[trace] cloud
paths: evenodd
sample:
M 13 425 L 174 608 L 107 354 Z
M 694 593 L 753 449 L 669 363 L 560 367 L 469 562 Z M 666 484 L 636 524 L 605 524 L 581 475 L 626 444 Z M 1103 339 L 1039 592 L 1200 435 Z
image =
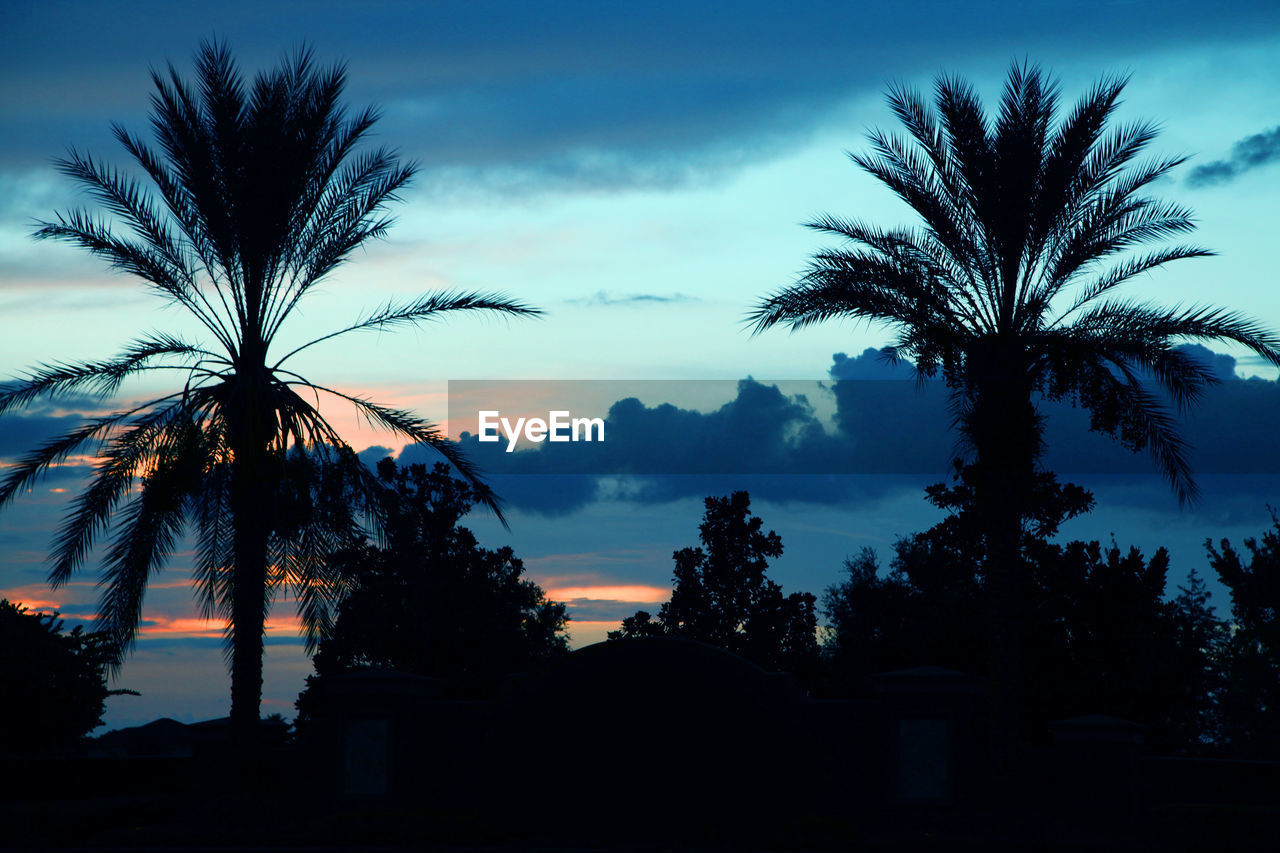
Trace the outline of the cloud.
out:
M 662 599 L 657 602 L 637 602 L 622 600 L 615 601 L 597 600 L 574 602 L 569 602 L 568 610 L 570 617 L 569 629 L 572 633 L 575 626 L 581 623 L 608 622 L 612 630 L 616 630 L 623 619 L 632 615 L 638 610 L 644 610 L 656 615 L 662 604 L 671 597 L 671 591 L 667 590 Z
M 639 5 L 561 1 L 532 4 L 481 2 L 400 5 L 380 22 L 352 28 L 346 3 L 308 3 L 304 33 L 324 60 L 340 55 L 350 63 L 350 103 L 382 103 L 385 113 L 380 135 L 422 162 L 426 184 L 492 183 L 511 191 L 668 186 L 731 173 L 741 164 L 773 155 L 803 140 L 851 95 L 879 91 L 887 78 L 930 75 L 942 56 L 952 69 L 1029 42 L 1042 50 L 1073 49 L 1087 38 L 1093 50 L 1132 47 L 1127 34 L 1141 30 L 1146 44 L 1159 46 L 1274 30 L 1276 14 L 1267 4 L 1174 2 L 1171 13 L 1153 17 L 1143 3 L 1028 4 L 1002 0 L 980 15 L 947 0 L 928 0 L 915 6 L 909 21 L 894 3 L 859 7 L 833 2 L 782 5 L 762 2 L 685 3 L 659 0 Z M 42 161 L 69 143 L 98 145 L 111 118 L 145 129 L 146 67 L 170 59 L 187 72 L 196 39 L 209 28 L 198 9 L 152 2 L 123 17 L 108 4 L 33 5 L 11 21 L 0 56 L 0 104 L 8 122 L 0 161 Z M 219 33 L 231 41 L 247 71 L 273 63 L 287 44 L 278 34 L 298 32 L 297 11 L 286 5 L 234 2 L 219 6 Z
M 215 638 L 220 640 L 224 637 L 225 621 L 218 619 L 209 620 L 196 616 L 166 616 L 153 613 L 138 622 L 138 641 L 157 639 L 176 639 Z M 273 608 L 266 620 L 264 631 L 267 637 L 285 640 L 297 639 L 301 632 L 301 622 L 299 617 L 281 605 Z
M 1191 170 L 1186 180 L 1187 185 L 1194 187 L 1214 186 L 1228 182 L 1249 171 L 1280 160 L 1280 125 L 1271 129 L 1243 138 L 1234 144 L 1228 157 L 1207 163 Z
M 601 289 L 590 296 L 577 298 L 571 298 L 564 301 L 570 304 L 597 306 L 631 306 L 651 304 L 668 304 L 683 303 L 699 301 L 696 297 L 680 293 L 664 294 L 651 294 L 643 293 L 639 294 L 615 295 Z
M 1238 361 L 1235 357 L 1228 354 L 1215 352 L 1200 344 L 1185 344 L 1178 347 L 1181 351 L 1195 359 L 1208 368 L 1220 383 L 1241 378 L 1236 369 Z
M 609 618 L 604 620 L 596 621 L 574 618 L 569 622 L 568 629 L 571 648 L 579 648 L 583 646 L 606 641 L 608 632 L 618 629 L 621 618 Z M 629 611 L 626 616 L 632 615 Z
M 22 606 L 32 612 L 40 612 L 51 613 L 56 611 L 61 613 L 66 603 L 65 595 L 54 591 L 45 583 L 34 583 L 0 589 L 0 598 Z M 75 621 L 74 617 L 63 616 L 64 621 L 69 619 Z
M 947 390 L 938 382 L 873 382 L 848 379 L 834 383 L 839 431 L 859 447 L 851 458 L 861 472 L 924 471 L 961 450 L 950 424 L 953 418 Z M 1242 379 L 1236 371 L 1236 358 L 1193 343 L 1179 348 L 1206 366 L 1219 382 L 1207 388 L 1201 402 L 1178 418 L 1179 432 L 1187 442 L 1193 471 L 1203 475 L 1280 473 L 1280 449 L 1258 425 L 1274 423 L 1280 418 L 1280 383 L 1259 378 Z M 1041 401 L 1039 407 L 1046 420 L 1046 468 L 1067 474 L 1154 474 L 1157 470 L 1146 452 L 1134 453 L 1108 435 L 1091 431 L 1089 413 L 1067 401 Z M 910 365 L 895 368 L 884 364 L 875 350 L 868 350 L 853 360 L 836 355 L 830 373 L 838 378 L 910 375 Z
M 549 598 L 559 601 L 570 602 L 589 601 L 598 602 L 661 603 L 670 597 L 671 589 L 641 584 L 622 584 L 615 582 L 609 584 L 560 587 L 548 587 L 545 591 Z
M 611 622 L 615 628 L 619 622 L 639 609 L 647 609 L 654 612 L 671 597 L 671 587 L 640 584 L 602 578 L 600 583 L 578 586 L 567 586 L 543 585 L 548 599 L 566 603 L 571 619 L 571 627 L 580 622 Z
M 833 354 L 833 363 L 828 370 L 829 377 L 836 380 L 855 380 L 888 379 L 906 380 L 914 378 L 914 371 L 911 365 L 904 361 L 893 361 L 886 351 L 867 347 L 860 355 L 851 358 L 842 352 Z
M 0 416 L 0 458 L 10 458 L 25 454 L 52 438 L 66 434 L 85 422 L 85 418 L 78 414 L 56 415 L 50 414 L 46 411 L 11 413 Z
M 604 420 L 606 441 L 542 443 L 536 451 L 507 453 L 504 442 L 480 442 L 479 436 L 463 431 L 460 446 L 483 470 L 499 474 L 677 475 L 739 473 L 792 473 L 797 472 L 796 452 L 810 452 L 804 438 L 821 430 L 805 397 L 786 394 L 777 387 L 745 379 L 736 384 L 736 396 L 707 413 L 663 402 L 650 407 L 632 395 L 612 403 Z M 602 383 L 511 382 L 496 383 L 481 396 L 468 395 L 468 399 L 480 402 L 481 408 L 510 412 L 518 399 L 547 396 L 547 389 L 571 400 L 582 390 Z M 649 393 L 679 395 L 688 383 L 676 382 L 668 386 L 658 382 Z M 704 385 L 713 392 L 735 387 L 733 383 L 712 381 Z
M 570 551 L 556 551 L 525 559 L 525 565 L 531 576 L 543 587 L 597 587 L 619 583 L 623 575 L 632 575 L 655 562 L 664 564 L 669 560 L 670 551 L 652 547 L 639 547 L 623 548 L 611 547 L 604 550 Z M 636 582 L 628 579 L 628 584 Z
M 810 391 L 798 394 L 793 386 L 741 380 L 732 399 L 705 412 L 661 402 L 651 405 L 629 396 L 608 407 L 604 442 L 545 442 L 508 454 L 504 441 L 481 443 L 475 434 L 462 433 L 461 447 L 513 509 L 548 516 L 570 514 L 599 499 L 653 505 L 745 488 L 768 501 L 817 504 L 864 504 L 949 477 L 953 459 L 966 453 L 954 428 L 952 395 L 940 381 L 915 381 L 910 364 L 887 364 L 879 351 L 870 348 L 854 358 L 837 353 L 828 372 L 838 381 L 806 384 Z M 1259 425 L 1280 422 L 1280 382 L 1238 376 L 1234 357 L 1190 344 L 1182 350 L 1203 363 L 1220 382 L 1208 388 L 1201 403 L 1179 417 L 1179 431 L 1187 442 L 1193 471 L 1203 475 L 1280 473 L 1280 448 Z M 1159 471 L 1146 452 L 1134 453 L 1108 435 L 1091 431 L 1089 412 L 1066 401 L 1038 403 L 1047 424 L 1045 466 L 1066 476 L 1090 474 L 1159 475 Z M 829 421 L 819 415 L 806 393 L 829 395 L 835 411 Z M 402 453 L 401 461 L 434 461 L 434 452 L 413 446 Z M 500 394 L 538 398 L 541 391 L 521 384 Z M 571 384 L 544 383 L 573 394 Z M 670 387 L 672 397 L 688 389 Z
M 376 469 L 377 464 L 385 458 L 395 455 L 394 449 L 387 447 L 378 445 L 374 445 L 366 448 L 355 455 L 370 468 Z

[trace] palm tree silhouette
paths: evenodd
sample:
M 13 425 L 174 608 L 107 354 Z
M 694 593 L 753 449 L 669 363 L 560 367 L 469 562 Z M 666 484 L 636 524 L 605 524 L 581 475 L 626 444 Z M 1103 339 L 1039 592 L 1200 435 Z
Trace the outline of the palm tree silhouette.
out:
M 871 152 L 850 157 L 915 210 L 923 227 L 885 230 L 861 221 L 822 216 L 808 226 L 846 239 L 850 245 L 817 253 L 798 282 L 763 299 L 748 316 L 756 334 L 779 324 L 795 330 L 833 318 L 852 318 L 886 326 L 896 335 L 886 356 L 912 360 L 921 376 L 941 376 L 954 393 L 959 431 L 975 455 L 975 496 L 986 526 L 988 588 L 993 611 L 993 698 L 1006 712 L 1012 704 L 998 699 L 1016 675 L 1016 637 L 1008 630 L 1020 536 L 1042 449 L 1043 427 L 1035 397 L 1072 398 L 1090 410 L 1092 427 L 1151 453 L 1182 502 L 1196 497 L 1186 446 L 1178 434 L 1175 412 L 1194 402 L 1213 378 L 1208 370 L 1176 347 L 1181 340 L 1214 340 L 1241 343 L 1273 364 L 1280 364 L 1280 339 L 1237 312 L 1213 307 L 1158 307 L 1117 295 L 1133 278 L 1172 261 L 1213 254 L 1197 246 L 1165 243 L 1194 229 L 1190 210 L 1143 195 L 1147 187 L 1182 162 L 1183 158 L 1137 159 L 1157 133 L 1146 121 L 1108 128 L 1127 78 L 1102 78 L 1059 122 L 1057 85 L 1036 67 L 1015 63 L 1009 72 L 997 114 L 989 118 L 971 85 L 945 74 L 936 80 L 933 106 L 917 90 L 893 87 L 887 101 L 908 135 L 870 133 Z M 1172 407 L 1143 383 L 1148 377 L 1168 395 Z
M 169 65 L 167 75 L 153 70 L 152 120 L 156 149 L 116 124 L 115 137 L 150 180 L 150 187 L 73 149 L 57 163 L 60 170 L 84 186 L 128 231 L 122 234 L 110 219 L 79 208 L 40 226 L 35 236 L 69 242 L 136 276 L 170 302 L 183 307 L 212 339 L 205 346 L 165 332 L 141 336 L 114 358 L 91 363 L 42 365 L 0 393 L 0 413 L 74 390 L 110 397 L 130 376 L 175 370 L 182 384 L 170 393 L 92 421 L 37 448 L 9 470 L 0 486 L 0 507 L 71 454 L 97 453 L 92 481 L 73 502 L 52 545 L 50 583 L 60 586 L 83 564 L 101 533 L 114 526 L 115 534 L 104 555 L 99 620 L 116 642 L 117 665 L 136 637 L 148 577 L 162 566 L 190 521 L 196 536 L 197 588 L 204 616 L 225 618 L 232 685 L 232 725 L 241 743 L 247 743 L 260 714 L 264 617 L 277 592 L 294 592 L 310 649 L 332 621 L 332 606 L 344 583 L 326 566 L 325 555 L 354 536 L 360 506 L 376 513 L 376 481 L 318 409 L 321 396 L 348 403 L 368 422 L 441 451 L 495 512 L 499 504 L 474 470 L 433 425 L 415 415 L 312 382 L 286 367 L 297 353 L 351 332 L 415 324 L 461 310 L 523 316 L 540 312 L 499 294 L 435 293 L 401 304 L 388 304 L 344 327 L 281 354 L 271 347 L 301 299 L 366 241 L 383 236 L 393 220 L 383 212 L 416 171 L 388 149 L 357 150 L 378 116 L 371 108 L 349 117 L 340 103 L 346 72 L 341 65 L 320 69 L 306 49 L 246 85 L 226 45 L 207 41 L 197 50 L 194 86 Z

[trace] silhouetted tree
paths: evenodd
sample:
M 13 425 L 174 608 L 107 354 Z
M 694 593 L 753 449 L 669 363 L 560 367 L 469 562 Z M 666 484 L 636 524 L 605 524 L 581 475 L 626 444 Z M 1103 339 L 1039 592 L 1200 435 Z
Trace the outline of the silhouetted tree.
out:
M 867 676 L 907 666 L 939 665 L 979 674 L 988 673 L 989 617 L 982 605 L 985 592 L 982 568 L 987 558 L 984 522 L 974 497 L 974 466 L 957 466 L 952 484 L 933 484 L 926 489 L 926 500 L 946 512 L 944 518 L 927 531 L 900 538 L 894 545 L 889 574 L 882 576 L 874 550 L 867 548 L 845 561 L 846 579 L 827 589 L 822 600 L 828 623 L 823 650 L 838 692 L 863 691 Z M 1048 546 L 1048 540 L 1064 521 L 1089 511 L 1093 505 L 1092 495 L 1075 484 L 1060 484 L 1052 474 L 1043 471 L 1037 477 L 1034 501 L 1026 507 L 1027 517 L 1035 520 L 1020 532 L 1021 559 L 1030 562 Z M 1029 572 L 1013 579 L 1024 586 L 1033 583 Z M 1020 631 L 1025 622 L 1020 618 L 1013 628 Z
M 1222 710 L 1226 684 L 1224 661 L 1230 634 L 1225 623 L 1217 617 L 1215 609 L 1209 602 L 1211 597 L 1205 581 L 1193 568 L 1188 576 L 1188 585 L 1178 587 L 1179 593 L 1171 602 L 1174 636 L 1179 658 L 1177 672 L 1179 692 L 1168 710 L 1171 730 L 1189 735 L 1186 739 L 1188 748 L 1194 751 L 1205 749 L 1217 750 L 1226 744 Z
M 1162 547 L 1146 559 L 1137 548 L 1103 547 L 1096 541 L 1045 547 L 1032 568 L 1035 579 L 1027 621 L 1022 629 L 1029 668 L 1027 705 L 1040 720 L 1100 712 L 1146 724 L 1145 741 L 1154 748 L 1193 750 L 1212 732 L 1200 729 L 1201 717 L 1212 712 L 1212 696 L 1188 692 L 1211 664 L 1211 649 L 1182 643 L 1189 640 L 1180 630 L 1186 619 L 1178 601 L 1164 600 L 1170 556 Z
M 819 252 L 799 282 L 764 299 L 750 316 L 757 332 L 782 324 L 797 329 L 837 317 L 872 321 L 895 332 L 888 355 L 912 360 L 921 376 L 941 375 L 955 395 L 959 428 L 975 455 L 973 487 L 987 542 L 986 583 L 991 629 L 993 720 L 997 758 L 1005 766 L 1018 721 L 1010 716 L 1019 655 L 1012 623 L 1020 606 L 1016 594 L 1019 543 L 1044 441 L 1036 395 L 1072 399 L 1090 411 L 1092 428 L 1115 436 L 1132 450 L 1148 449 L 1182 500 L 1197 492 L 1173 414 L 1141 379 L 1149 376 L 1178 409 L 1198 398 L 1213 372 L 1175 347 L 1185 340 L 1234 341 L 1280 365 L 1280 339 L 1237 312 L 1211 307 L 1163 308 L 1118 297 L 1123 284 L 1170 261 L 1211 254 L 1194 245 L 1162 245 L 1142 255 L 1131 251 L 1193 230 L 1190 211 L 1142 194 L 1184 158 L 1136 159 L 1156 136 L 1156 126 L 1140 121 L 1106 131 L 1127 79 L 1104 78 L 1059 120 L 1057 85 L 1038 68 L 1013 64 L 997 112 L 989 117 L 971 85 L 955 77 L 938 77 L 932 108 L 921 93 L 901 87 L 890 90 L 888 102 L 908 136 L 871 133 L 872 153 L 851 155 L 853 160 L 909 205 L 922 221 L 923 228 L 884 230 L 863 221 L 824 216 L 810 227 L 846 239 L 852 246 Z
M 706 497 L 705 512 L 699 528 L 701 547 L 684 548 L 674 553 L 673 598 L 661 607 L 656 621 L 645 610 L 623 620 L 620 630 L 608 634 L 613 640 L 647 636 L 674 636 L 701 641 L 739 654 L 766 668 L 810 674 L 817 653 L 815 595 L 797 592 L 784 597 L 780 586 L 767 578 L 768 560 L 782 555 L 782 540 L 775 531 L 762 532 L 762 519 L 751 514 L 749 494 L 742 490 L 724 498 Z
M 1221 701 L 1222 737 L 1225 745 L 1232 753 L 1254 757 L 1280 757 L 1280 519 L 1272 512 L 1273 527 L 1260 538 L 1247 538 L 1243 545 L 1248 558 L 1224 539 L 1216 548 L 1210 540 L 1205 543 L 1211 565 L 1231 594 L 1231 615 L 1228 640 L 1223 644 L 1222 664 L 1225 681 Z
M 1035 726 L 1032 736 L 1044 736 L 1044 722 L 1089 713 L 1108 713 L 1148 725 L 1148 742 L 1160 747 L 1195 751 L 1213 737 L 1213 656 L 1218 630 L 1201 581 L 1193 574 L 1189 588 L 1170 602 L 1163 599 L 1170 560 L 1162 548 L 1147 559 L 1136 549 L 1104 548 L 1097 542 L 1054 543 L 1049 539 L 1063 521 L 1090 508 L 1093 499 L 1086 491 L 1042 473 L 1038 479 L 1034 526 L 1022 532 L 1018 596 L 1023 606 L 1006 630 L 1015 634 L 1026 661 L 1018 691 L 1017 715 Z M 930 499 L 950 514 L 929 530 L 896 541 L 889 573 L 882 575 L 870 548 L 846 562 L 847 578 L 826 591 L 823 601 L 828 624 L 824 647 L 831 692 L 844 695 L 864 693 L 868 676 L 888 670 L 935 664 L 986 676 L 989 671 L 989 620 L 982 606 L 987 579 L 982 569 L 985 545 L 966 467 L 957 485 L 929 487 Z
M 102 636 L 84 632 L 82 625 L 65 632 L 58 613 L 30 612 L 20 604 L 0 599 L 0 692 L 5 697 L 0 703 L 0 730 L 5 732 L 11 746 L 23 750 L 36 751 L 74 742 L 101 724 L 108 691 L 105 670 L 110 658 L 110 648 Z
M 413 325 L 451 312 L 481 310 L 519 316 L 537 312 L 501 296 L 446 292 L 380 308 L 342 328 L 290 349 L 278 337 L 301 300 L 366 241 L 384 236 L 392 220 L 383 211 L 415 173 L 388 148 L 356 152 L 378 117 L 371 108 L 349 116 L 341 105 L 346 73 L 341 65 L 320 69 L 306 50 L 246 83 L 225 46 L 214 42 L 197 51 L 195 83 L 182 79 L 175 68 L 153 72 L 152 123 L 157 149 L 117 125 L 114 134 L 149 184 L 74 150 L 57 164 L 107 210 L 106 217 L 79 208 L 41 225 L 35 236 L 69 242 L 133 275 L 168 302 L 180 306 L 211 339 L 203 345 L 164 332 L 139 338 L 113 359 L 39 367 L 0 393 L 0 413 L 72 391 L 110 397 L 131 375 L 173 370 L 180 380 L 174 392 L 92 421 L 37 448 L 8 471 L 0 488 L 1 506 L 73 452 L 99 456 L 92 482 L 74 503 L 54 543 L 50 582 L 64 584 L 91 553 L 94 541 L 114 520 L 118 531 L 104 558 L 100 621 L 122 656 L 133 642 L 148 579 L 168 558 L 188 521 L 196 523 L 197 585 L 204 615 L 227 619 L 234 729 L 244 743 L 253 735 L 260 708 L 264 619 L 274 596 L 289 590 L 296 597 L 309 646 L 329 625 L 334 594 L 342 589 L 323 558 L 356 534 L 351 508 L 374 487 L 371 476 L 316 407 L 321 396 L 352 405 L 369 422 L 440 450 L 496 510 L 496 503 L 467 463 L 431 424 L 411 414 L 311 382 L 286 367 L 297 354 L 348 333 Z M 315 499 L 317 489 L 333 498 L 323 510 Z
M 446 465 L 397 467 L 389 457 L 378 465 L 387 522 L 386 548 L 367 543 L 335 555 L 332 569 L 349 580 L 349 588 L 338 606 L 336 620 L 320 643 L 314 662 L 317 674 L 324 675 L 371 667 L 382 667 L 454 680 L 469 695 L 493 695 L 507 673 L 524 671 L 567 651 L 565 604 L 547 600 L 540 586 L 522 577 L 524 565 L 508 546 L 493 550 L 480 547 L 472 531 L 459 523 L 479 499 L 471 485 L 451 476 Z

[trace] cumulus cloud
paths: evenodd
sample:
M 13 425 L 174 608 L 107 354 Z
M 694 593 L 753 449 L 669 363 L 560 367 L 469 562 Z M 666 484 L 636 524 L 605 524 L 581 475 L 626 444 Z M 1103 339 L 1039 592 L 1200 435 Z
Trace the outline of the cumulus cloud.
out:
M 828 370 L 829 377 L 836 380 L 870 380 L 893 379 L 902 380 L 914 378 L 914 371 L 910 364 L 903 361 L 895 361 L 885 350 L 867 348 L 860 354 L 852 358 L 842 352 L 832 354 L 833 363 Z
M 955 430 L 951 394 L 939 380 L 917 382 L 910 364 L 888 364 L 879 351 L 870 348 L 854 358 L 837 352 L 828 373 L 837 381 L 825 384 L 809 383 L 811 394 L 830 394 L 835 406 L 833 418 L 823 419 L 805 394 L 748 379 L 737 383 L 734 398 L 705 412 L 665 403 L 648 405 L 631 396 L 609 406 L 603 443 L 545 442 L 509 454 L 503 441 L 481 443 L 476 435 L 464 433 L 460 444 L 469 457 L 491 476 L 496 487 L 514 508 L 547 515 L 564 515 L 602 498 L 654 504 L 746 488 L 770 500 L 824 504 L 874 501 L 893 491 L 913 488 L 948 477 L 953 459 L 964 454 Z M 1258 425 L 1280 422 L 1280 382 L 1239 378 L 1234 357 L 1191 344 L 1183 349 L 1206 365 L 1220 382 L 1209 387 L 1202 402 L 1180 418 L 1180 430 L 1190 447 L 1193 470 L 1204 475 L 1280 473 L 1280 449 Z M 1159 472 L 1147 454 L 1131 452 L 1109 436 L 1090 431 L 1089 413 L 1067 401 L 1040 401 L 1046 424 L 1046 466 L 1067 476 L 1089 474 L 1155 475 Z M 434 461 L 433 451 L 406 447 L 401 461 Z
M 356 454 L 359 459 L 371 468 L 376 468 L 377 464 L 385 458 L 395 455 L 393 449 L 388 447 L 378 445 L 374 445 L 366 448 Z

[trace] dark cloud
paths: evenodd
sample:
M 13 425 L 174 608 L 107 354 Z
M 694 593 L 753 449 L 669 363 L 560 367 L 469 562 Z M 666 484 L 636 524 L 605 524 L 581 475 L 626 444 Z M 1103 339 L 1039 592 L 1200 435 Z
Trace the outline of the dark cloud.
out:
M 839 431 L 857 447 L 851 459 L 859 472 L 926 471 L 961 451 L 951 425 L 954 419 L 948 391 L 938 382 L 873 382 L 848 379 L 834 383 Z M 1280 448 L 1259 425 L 1275 423 L 1280 416 L 1280 383 L 1256 378 L 1244 380 L 1236 373 L 1236 358 L 1198 345 L 1184 345 L 1181 349 L 1207 366 L 1220 383 L 1207 389 L 1201 402 L 1180 418 L 1180 433 L 1189 445 L 1193 470 L 1204 475 L 1263 473 L 1280 473 Z M 1157 471 L 1146 452 L 1132 453 L 1110 436 L 1091 431 L 1089 412 L 1068 402 L 1041 401 L 1040 409 L 1046 420 L 1046 467 L 1065 474 L 1110 473 L 1145 475 Z M 830 373 L 838 377 L 899 376 L 912 373 L 909 365 L 886 367 L 875 350 L 868 350 L 855 359 L 836 357 Z
M 640 603 L 631 601 L 585 600 L 572 600 L 567 602 L 570 614 L 569 631 L 573 631 L 574 621 L 604 622 L 605 621 L 621 623 L 623 619 L 632 615 L 638 610 L 644 610 L 656 615 L 662 603 Z
M 479 436 L 463 432 L 460 441 L 463 451 L 486 471 L 508 474 L 591 474 L 607 476 L 648 475 L 701 475 L 731 473 L 824 473 L 828 467 L 813 467 L 815 461 L 796 457 L 814 452 L 822 429 L 805 397 L 784 394 L 778 387 L 746 379 L 737 383 L 735 398 L 706 413 L 665 403 L 649 407 L 633 396 L 618 400 L 609 407 L 605 422 L 606 441 L 542 443 L 536 451 L 507 453 L 505 441 L 480 442 Z M 482 405 L 502 411 L 501 399 L 508 393 L 518 394 L 525 383 L 502 383 Z M 810 470 L 797 470 L 797 464 L 810 463 Z M 711 382 L 713 390 L 728 383 Z
M 1222 475 L 1280 474 L 1280 448 L 1268 426 L 1280 419 L 1280 382 L 1253 377 L 1245 380 L 1236 373 L 1236 361 L 1232 356 L 1213 352 L 1200 345 L 1184 345 L 1181 349 L 1206 364 L 1220 382 L 1207 388 L 1201 401 L 1178 418 L 1179 432 L 1188 445 L 1191 467 L 1198 477 Z M 1153 473 L 1156 469 L 1146 453 L 1130 453 L 1118 442 L 1105 435 L 1089 430 L 1089 413 L 1065 402 L 1041 406 L 1048 421 L 1046 466 L 1058 472 L 1137 474 Z
M 10 461 L 26 455 L 48 441 L 66 434 L 86 423 L 90 417 L 98 417 L 110 412 L 131 408 L 141 402 L 106 399 L 86 394 L 72 393 L 60 395 L 53 402 L 46 399 L 38 400 L 25 408 L 0 415 L 0 460 Z M 56 479 L 87 475 L 90 466 L 64 465 L 53 470 L 49 476 Z M 82 448 L 83 453 L 91 453 L 97 448 L 92 442 Z M 0 391 L 6 390 L 12 383 L 0 381 Z
M 909 14 L 895 4 L 853 6 L 832 0 L 798 4 L 739 2 L 614 4 L 473 2 L 398 4 L 377 14 L 353 15 L 348 3 L 309 2 L 303 16 L 293 4 L 220 3 L 217 29 L 250 69 L 275 62 L 283 48 L 308 40 L 323 60 L 342 56 L 349 62 L 351 103 L 379 102 L 386 108 L 380 136 L 422 162 L 426 186 L 445 187 L 490 183 L 509 193 L 556 187 L 587 189 L 681 184 L 729 174 L 739 165 L 780 152 L 802 140 L 850 95 L 878 91 L 889 79 L 929 77 L 942 66 L 957 70 L 1010 52 L 1073 50 L 1085 39 L 1095 50 L 1132 49 L 1132 32 L 1142 32 L 1146 46 L 1275 31 L 1280 16 L 1272 3 L 1236 2 L 1210 7 L 1191 0 L 1170 0 L 1157 16 L 1145 5 L 1099 1 L 1070 4 L 993 3 L 982 15 L 948 0 L 914 3 Z M 210 31 L 205 10 L 179 4 L 135 3 L 127 15 L 111 3 L 27 4 L 10 15 L 0 39 L 0 112 L 6 116 L 0 163 L 41 163 L 73 142 L 101 153 L 112 118 L 144 130 L 149 67 L 170 59 L 185 69 L 198 39 Z
M 24 455 L 52 438 L 66 434 L 85 422 L 84 416 L 77 414 L 57 415 L 38 410 L 34 412 L 8 413 L 0 417 L 0 458 L 9 459 Z
M 1280 125 L 1269 130 L 1248 136 L 1233 145 L 1229 156 L 1191 169 L 1186 181 L 1190 187 L 1204 187 L 1225 183 L 1251 170 L 1280 160 Z
M 565 515 L 603 497 L 642 503 L 662 503 L 744 488 L 772 501 L 820 504 L 863 503 L 949 477 L 952 459 L 964 455 L 955 430 L 952 397 L 942 382 L 900 378 L 914 374 L 910 364 L 889 365 L 871 348 L 853 359 L 837 353 L 829 372 L 838 380 L 818 390 L 835 398 L 834 428 L 825 427 L 807 397 L 749 379 L 738 382 L 735 398 L 708 412 L 668 404 L 646 405 L 634 398 L 621 399 L 608 408 L 605 443 L 543 443 L 509 454 L 504 441 L 481 443 L 475 435 L 462 433 L 461 449 L 486 472 L 513 508 L 548 515 Z M 1192 469 L 1200 475 L 1280 474 L 1280 447 L 1260 424 L 1280 423 L 1280 382 L 1237 376 L 1233 357 L 1192 344 L 1182 349 L 1209 367 L 1220 383 L 1209 387 L 1202 402 L 1180 418 L 1180 433 L 1187 440 Z M 1159 471 L 1145 452 L 1133 453 L 1111 437 L 1091 431 L 1089 412 L 1066 401 L 1040 401 L 1046 424 L 1046 466 L 1064 476 L 1111 474 L 1158 478 Z M 407 447 L 401 460 L 434 461 L 434 452 Z
M 1209 368 L 1219 382 L 1240 379 L 1237 369 L 1238 359 L 1228 354 L 1215 352 L 1200 344 L 1186 344 L 1177 348 L 1183 352 L 1199 361 L 1203 365 Z
M 688 499 L 700 499 L 708 495 L 721 495 L 744 490 L 761 500 L 783 505 L 866 506 L 902 492 L 920 493 L 925 486 L 940 479 L 941 474 L 919 475 L 886 474 L 882 475 L 749 474 L 745 475 L 675 475 L 634 477 L 612 483 L 613 488 L 607 493 L 641 504 L 663 504 Z
M 1073 475 L 1070 480 L 1091 490 L 1095 496 L 1098 508 L 1094 515 L 1103 519 L 1116 512 L 1137 511 L 1147 514 L 1146 525 L 1159 530 L 1182 527 L 1177 534 L 1187 537 L 1197 552 L 1207 535 L 1231 528 L 1248 530 L 1254 535 L 1269 526 L 1268 506 L 1276 506 L 1280 498 L 1280 473 L 1232 474 L 1197 473 L 1197 482 L 1201 490 L 1200 498 L 1191 505 L 1179 507 L 1165 479 L 1153 474 L 1094 474 Z M 1112 526 L 1111 531 L 1119 533 L 1119 527 Z
M 357 453 L 357 457 L 366 464 L 369 468 L 376 468 L 377 464 L 385 458 L 395 455 L 393 450 L 387 447 L 375 445 L 367 448 Z
M 888 379 L 904 380 L 914 378 L 914 369 L 909 363 L 902 361 L 894 361 L 887 352 L 873 348 L 867 348 L 859 355 L 851 358 L 842 352 L 833 354 L 833 363 L 828 370 L 829 377 L 836 380 L 875 380 Z

